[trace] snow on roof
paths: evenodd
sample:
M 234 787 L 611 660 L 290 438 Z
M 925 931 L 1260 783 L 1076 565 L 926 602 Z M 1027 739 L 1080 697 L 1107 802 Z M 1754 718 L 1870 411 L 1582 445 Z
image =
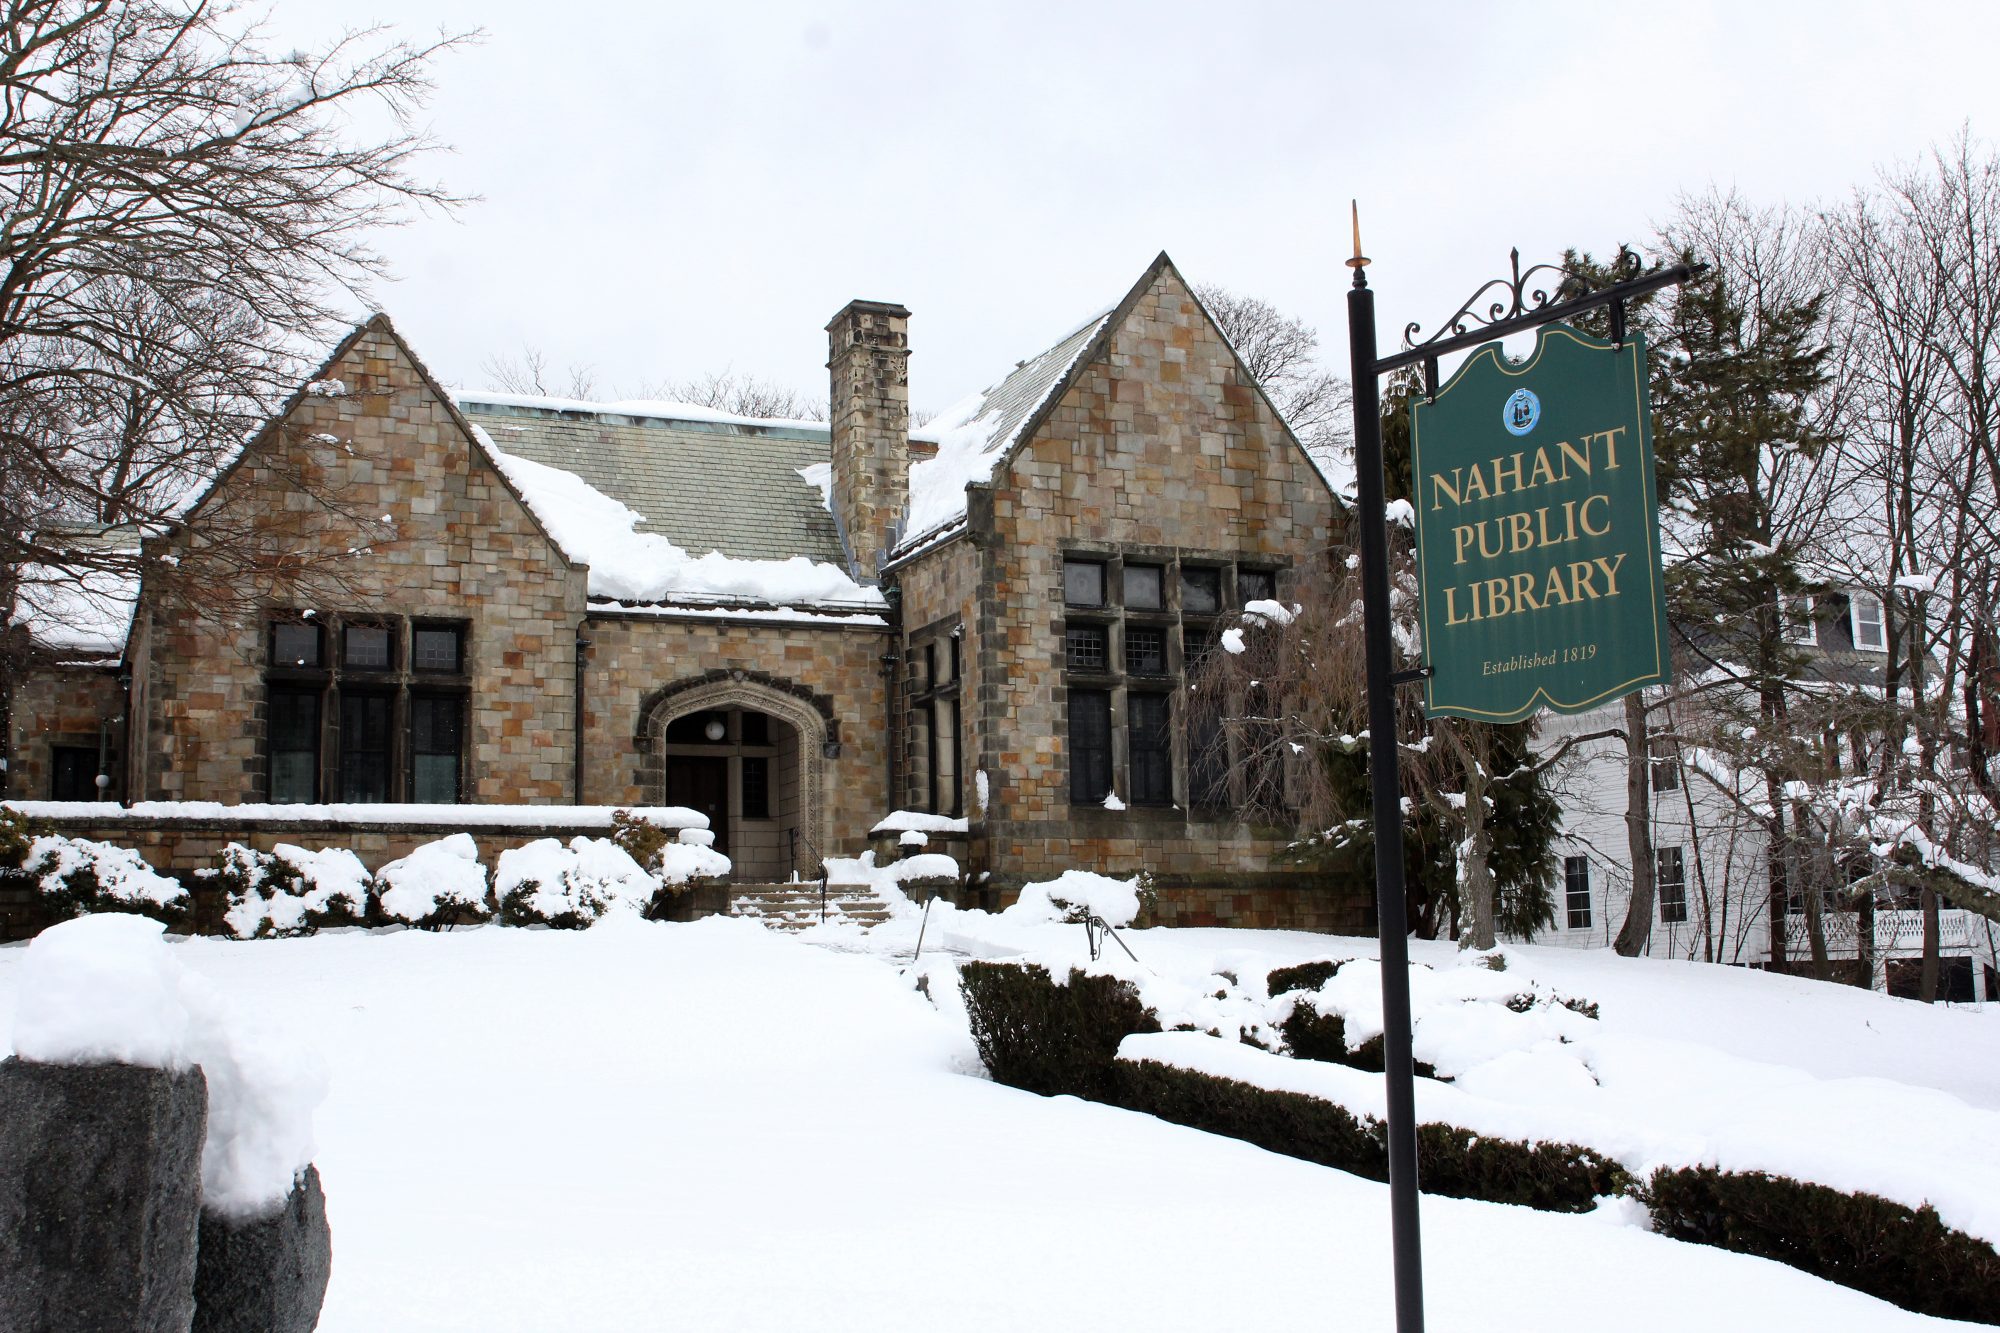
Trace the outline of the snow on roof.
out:
M 913 438 L 937 441 L 936 456 L 912 462 L 909 473 L 909 510 L 900 549 L 908 551 L 942 529 L 964 518 L 967 485 L 990 480 L 994 466 L 1017 441 L 1021 431 L 1055 392 L 1110 318 L 1113 307 L 1098 313 L 1047 350 L 1023 362 L 996 384 L 955 404 L 918 431 L 911 432 Z
M 679 597 L 735 597 L 776 604 L 855 603 L 884 606 L 879 589 L 860 585 L 838 566 L 798 556 L 783 560 L 736 559 L 714 551 L 697 558 L 662 535 L 636 531 L 644 516 L 568 471 L 502 452 L 482 427 L 473 423 L 473 433 L 564 553 L 574 562 L 588 565 L 588 594 L 593 599 L 654 603 Z
M 114 659 L 123 655 L 138 601 L 139 583 L 137 572 L 64 569 L 34 564 L 20 567 L 10 623 L 23 625 L 35 642 L 43 648 L 69 660 Z
M 602 416 L 606 415 L 665 420 L 710 422 L 731 425 L 801 430 L 825 434 L 829 428 L 825 421 L 744 416 L 700 405 L 670 400 L 645 399 L 596 402 L 555 397 L 461 389 L 452 391 L 453 400 L 460 405 L 472 403 Z

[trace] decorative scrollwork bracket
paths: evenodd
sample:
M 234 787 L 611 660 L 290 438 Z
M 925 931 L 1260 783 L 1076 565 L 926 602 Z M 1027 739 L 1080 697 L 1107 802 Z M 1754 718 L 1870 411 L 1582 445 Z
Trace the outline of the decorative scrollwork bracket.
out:
M 1661 287 L 1685 281 L 1698 270 L 1681 265 L 1647 274 L 1642 256 L 1622 245 L 1609 268 L 1615 282 L 1595 290 L 1586 276 L 1556 264 L 1538 264 L 1522 270 L 1518 248 L 1510 251 L 1510 275 L 1485 282 L 1438 330 L 1421 339 L 1422 326 L 1414 321 L 1404 328 L 1404 350 L 1375 362 L 1378 374 L 1421 363 L 1428 397 L 1438 392 L 1438 361 L 1441 356 L 1519 331 L 1549 323 L 1587 309 L 1608 305 L 1612 341 L 1621 346 L 1626 338 L 1626 301 Z

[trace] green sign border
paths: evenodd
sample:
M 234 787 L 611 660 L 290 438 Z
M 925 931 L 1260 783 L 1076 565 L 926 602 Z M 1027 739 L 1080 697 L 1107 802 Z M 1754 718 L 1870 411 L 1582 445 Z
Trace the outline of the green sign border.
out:
M 1561 714 L 1581 713 L 1648 685 L 1665 684 L 1672 678 L 1659 537 L 1657 481 L 1646 376 L 1646 347 L 1642 336 L 1630 333 L 1622 347 L 1557 322 L 1538 328 L 1534 352 L 1524 362 L 1512 363 L 1497 340 L 1474 349 L 1429 403 L 1441 401 L 1487 360 L 1504 377 L 1520 381 L 1534 372 L 1554 338 L 1564 338 L 1584 349 L 1608 353 L 1628 365 L 1641 475 L 1638 517 L 1645 535 L 1648 591 L 1653 611 L 1651 658 L 1646 670 L 1579 700 L 1563 700 L 1550 693 L 1547 679 L 1530 669 L 1513 678 L 1532 688 L 1525 700 L 1510 709 L 1498 711 L 1438 699 L 1440 676 L 1434 671 L 1424 681 L 1426 712 L 1497 724 L 1522 721 L 1544 707 Z M 1411 407 L 1411 476 L 1425 662 L 1435 667 L 1435 647 L 1445 641 L 1434 633 L 1433 620 L 1439 608 L 1426 596 L 1424 512 L 1422 501 L 1422 400 Z

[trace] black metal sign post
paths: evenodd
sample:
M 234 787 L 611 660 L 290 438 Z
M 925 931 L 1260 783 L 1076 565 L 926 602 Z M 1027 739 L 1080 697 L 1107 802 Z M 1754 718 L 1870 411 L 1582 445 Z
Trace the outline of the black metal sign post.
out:
M 1377 912 L 1384 1022 L 1384 1045 L 1396 1324 L 1397 1333 L 1424 1333 L 1409 979 L 1407 904 L 1394 687 L 1421 679 L 1424 671 L 1393 672 L 1388 539 L 1378 377 L 1407 366 L 1423 364 L 1428 392 L 1436 394 L 1438 357 L 1595 308 L 1609 305 L 1614 342 L 1625 340 L 1625 300 L 1688 280 L 1695 272 L 1684 264 L 1589 293 L 1577 276 L 1544 265 L 1522 273 L 1514 251 L 1512 277 L 1486 283 L 1432 339 L 1386 358 L 1378 358 L 1373 297 L 1366 280 L 1356 207 L 1352 285 L 1348 298 L 1363 598 Z M 1537 272 L 1561 273 L 1554 300 L 1543 290 L 1527 291 Z M 1497 286 L 1511 291 L 1511 302 L 1493 301 L 1483 313 L 1475 308 Z M 1636 272 L 1638 259 L 1621 252 L 1622 271 Z M 1413 341 L 1418 325 L 1406 327 L 1405 342 Z

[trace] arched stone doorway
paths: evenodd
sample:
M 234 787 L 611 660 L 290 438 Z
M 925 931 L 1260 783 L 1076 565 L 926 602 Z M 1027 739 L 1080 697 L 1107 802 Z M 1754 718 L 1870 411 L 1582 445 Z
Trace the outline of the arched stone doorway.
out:
M 689 806 L 709 815 L 718 850 L 731 857 L 737 882 L 784 882 L 796 875 L 815 875 L 827 844 L 824 794 L 827 721 L 819 711 L 799 697 L 750 680 L 723 679 L 671 690 L 654 705 L 645 727 L 654 762 L 653 795 L 660 804 Z

